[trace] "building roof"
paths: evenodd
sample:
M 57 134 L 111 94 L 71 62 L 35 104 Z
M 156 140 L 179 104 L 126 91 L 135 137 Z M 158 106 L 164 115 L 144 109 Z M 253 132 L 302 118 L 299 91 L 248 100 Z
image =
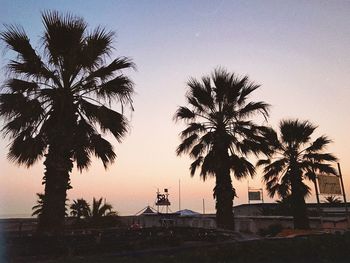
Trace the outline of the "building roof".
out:
M 195 216 L 200 215 L 200 213 L 187 209 L 182 209 L 184 210 L 180 210 L 175 213 L 177 213 L 181 216 Z
M 242 204 L 234 206 L 234 208 L 249 207 L 275 207 L 279 205 L 280 204 L 276 202 L 274 203 L 258 203 Z M 337 203 L 333 204 L 327 203 L 320 203 L 319 205 L 322 207 L 332 207 L 332 208 L 336 207 L 340 207 L 340 208 L 344 207 L 344 203 L 343 202 L 341 203 Z M 306 206 L 309 208 L 317 208 L 318 204 L 316 203 L 306 203 Z M 347 201 L 347 206 L 350 207 L 350 203 L 348 202 Z

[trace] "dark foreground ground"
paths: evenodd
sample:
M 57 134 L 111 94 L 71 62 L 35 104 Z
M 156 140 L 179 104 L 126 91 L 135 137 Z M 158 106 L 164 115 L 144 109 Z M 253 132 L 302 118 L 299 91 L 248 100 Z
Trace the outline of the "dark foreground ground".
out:
M 350 262 L 350 231 L 343 234 L 328 234 L 294 237 L 296 238 L 248 239 L 236 233 L 212 232 L 191 229 L 183 230 L 160 230 L 154 229 L 149 232 L 145 230 L 122 234 L 118 233 L 112 234 L 95 236 L 92 242 L 87 241 L 87 235 L 85 242 L 82 237 L 66 238 L 62 240 L 53 242 L 51 237 L 44 239 L 33 238 L 26 240 L 19 244 L 12 240 L 12 250 L 7 248 L 6 257 L 1 262 L 56 262 L 60 263 L 67 262 L 120 262 L 124 263 L 135 262 L 231 262 L 239 263 L 244 262 L 250 263 L 259 262 L 281 262 L 285 263 L 292 262 L 302 263 L 321 262 Z M 60 247 L 51 247 L 54 243 Z

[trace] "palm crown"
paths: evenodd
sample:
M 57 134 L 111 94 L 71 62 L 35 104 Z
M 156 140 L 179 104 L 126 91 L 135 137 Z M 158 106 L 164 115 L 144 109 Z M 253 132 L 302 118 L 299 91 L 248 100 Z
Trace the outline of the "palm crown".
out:
M 7 26 L 7 31 L 1 33 L 1 37 L 8 47 L 17 53 L 17 57 L 8 64 L 8 68 L 13 77 L 8 79 L 0 96 L 0 115 L 5 118 L 6 124 L 3 129 L 4 133 L 12 138 L 9 154 L 9 158 L 21 164 L 32 165 L 36 160 L 44 155 L 47 147 L 57 134 L 56 127 L 64 125 L 71 130 L 68 135 L 72 144 L 71 151 L 79 169 L 88 168 L 92 153 L 100 158 L 105 166 L 114 160 L 116 156 L 110 143 L 101 137 L 100 131 L 105 132 L 109 131 L 120 141 L 127 131 L 127 121 L 122 114 L 108 108 L 113 101 L 131 104 L 131 96 L 133 92 L 132 81 L 122 74 L 121 70 L 135 66 L 128 58 L 117 58 L 108 65 L 104 65 L 105 59 L 112 51 L 113 32 L 107 31 L 100 27 L 88 33 L 86 29 L 87 25 L 83 20 L 70 15 L 62 16 L 56 12 L 47 12 L 42 15 L 45 28 L 45 33 L 42 39 L 44 49 L 41 55 L 33 49 L 27 36 L 21 27 Z
M 272 155 L 267 159 L 258 161 L 258 165 L 264 166 L 264 174 L 263 179 L 266 183 L 269 194 L 272 198 L 276 194 L 284 199 L 291 194 L 291 183 L 297 176 L 297 180 L 302 180 L 305 178 L 315 182 L 317 173 L 337 174 L 331 165 L 331 161 L 335 163 L 336 159 L 332 154 L 323 152 L 325 148 L 331 141 L 325 136 L 321 136 L 312 142 L 311 136 L 316 127 L 307 121 L 291 120 L 285 120 L 280 122 L 280 138 L 278 138 L 277 133 L 273 131 L 270 135 L 271 144 L 274 150 Z M 309 187 L 304 184 L 300 184 L 301 190 L 305 197 L 310 191 Z
M 8 63 L 10 77 L 6 82 L 0 96 L 0 115 L 6 120 L 2 131 L 11 138 L 11 142 L 8 157 L 20 164 L 31 165 L 45 155 L 45 160 L 44 164 L 46 169 L 44 178 L 45 190 L 45 196 L 42 215 L 39 222 L 39 227 L 45 231 L 61 231 L 63 225 L 66 190 L 71 188 L 69 176 L 75 161 L 79 171 L 90 166 L 92 156 L 98 157 L 106 167 L 115 160 L 116 156 L 112 144 L 101 136 L 109 132 L 119 141 L 124 137 L 128 129 L 128 123 L 123 114 L 124 106 L 132 106 L 133 82 L 123 74 L 123 70 L 134 66 L 130 59 L 121 56 L 106 65 L 106 60 L 112 53 L 113 32 L 100 27 L 91 31 L 87 31 L 87 25 L 83 19 L 69 15 L 62 15 L 56 12 L 46 12 L 41 15 L 45 30 L 42 39 L 42 50 L 34 50 L 30 43 L 29 39 L 22 28 L 14 26 L 7 26 L 5 31 L 0 33 L 1 38 L 9 48 L 17 53 L 17 57 Z M 121 106 L 121 112 L 113 111 L 110 106 L 118 102 Z
M 92 219 L 96 219 L 96 220 L 106 215 L 115 215 L 116 213 L 117 212 L 112 211 L 113 206 L 111 204 L 107 203 L 103 203 L 103 198 L 97 199 L 93 198 L 93 200 L 92 209 L 89 209 L 88 213 L 88 217 L 89 217 Z
M 250 82 L 246 76 L 242 78 L 218 68 L 211 77 L 203 77 L 201 81 L 191 79 L 187 84 L 189 90 L 186 96 L 187 101 L 190 107 L 179 107 L 175 115 L 176 120 L 184 120 L 187 127 L 180 135 L 182 142 L 177 149 L 177 155 L 187 153 L 195 160 L 191 165 L 190 171 L 193 177 L 197 168 L 201 167 L 200 175 L 205 180 L 208 175 L 215 175 L 216 171 L 215 164 L 222 156 L 216 154 L 219 147 L 229 154 L 229 167 L 233 172 L 235 177 L 239 178 L 255 174 L 254 166 L 245 157 L 252 153 L 256 154 L 265 148 L 261 136 L 261 131 L 263 127 L 257 125 L 249 119 L 254 115 L 260 114 L 266 118 L 268 115 L 268 109 L 269 105 L 263 102 L 248 102 L 247 100 L 250 94 L 260 86 Z
M 87 215 L 90 208 L 89 205 L 86 200 L 85 200 L 81 198 L 81 199 L 74 200 L 70 207 L 71 211 L 70 214 L 73 216 L 78 218 L 79 220 L 82 216 L 86 216 Z
M 232 214 L 232 201 L 234 194 L 230 174 L 231 170 L 236 178 L 241 178 L 255 174 L 255 166 L 248 161 L 247 156 L 251 154 L 257 154 L 262 151 L 268 150 L 262 136 L 263 127 L 256 125 L 250 118 L 257 114 L 267 118 L 269 105 L 263 102 L 254 102 L 248 101 L 250 94 L 260 86 L 249 81 L 247 77 L 239 77 L 222 69 L 218 69 L 210 76 L 203 77 L 200 81 L 191 78 L 187 83 L 188 91 L 186 97 L 189 107 L 179 107 L 175 115 L 175 120 L 183 120 L 187 126 L 180 134 L 182 141 L 176 151 L 178 155 L 188 153 L 194 160 L 189 168 L 192 177 L 200 167 L 200 175 L 204 180 L 209 176 L 216 176 L 216 185 L 214 189 L 214 196 L 217 200 L 217 215 L 218 225 L 224 227 L 230 227 Z
M 264 167 L 263 171 L 264 173 L 263 178 L 270 197 L 272 197 L 276 194 L 284 199 L 290 197 L 293 212 L 295 228 L 309 228 L 306 207 L 304 198 L 310 193 L 310 188 L 304 183 L 304 179 L 309 179 L 315 183 L 316 174 L 320 173 L 331 174 L 336 174 L 335 170 L 332 168 L 331 163 L 337 160 L 332 154 L 324 152 L 325 148 L 331 141 L 325 136 L 320 136 L 314 141 L 310 138 L 317 127 L 307 121 L 291 120 L 284 120 L 280 122 L 280 136 L 272 129 L 265 134 L 269 142 L 272 150 L 271 154 L 267 159 L 259 160 L 257 165 Z

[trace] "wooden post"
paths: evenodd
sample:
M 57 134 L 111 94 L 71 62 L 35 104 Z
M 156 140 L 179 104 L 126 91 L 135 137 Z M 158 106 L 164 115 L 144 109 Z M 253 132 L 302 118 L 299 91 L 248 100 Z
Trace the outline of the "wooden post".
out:
M 341 185 L 343 196 L 344 203 L 345 207 L 346 216 L 348 225 L 348 228 L 350 228 L 350 222 L 348 210 L 347 204 L 346 195 L 343 182 L 341 170 L 340 165 L 341 164 L 337 163 L 338 167 L 338 169 Z
M 181 193 L 180 182 L 180 178 L 179 180 L 179 212 L 181 209 Z
M 319 228 L 323 228 L 323 222 L 322 213 L 320 201 L 319 197 L 319 193 L 317 183 L 317 177 L 315 173 L 313 174 L 315 174 L 315 178 L 314 182 L 315 190 L 316 194 L 317 204 L 320 220 L 321 227 Z
M 203 214 L 205 214 L 205 202 L 203 197 Z

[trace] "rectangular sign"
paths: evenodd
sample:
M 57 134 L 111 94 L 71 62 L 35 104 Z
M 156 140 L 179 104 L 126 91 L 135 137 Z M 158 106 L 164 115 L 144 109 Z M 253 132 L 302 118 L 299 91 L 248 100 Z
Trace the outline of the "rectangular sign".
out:
M 318 178 L 319 190 L 320 194 L 340 195 L 342 194 L 341 189 L 339 178 L 336 176 L 322 175 L 318 175 L 317 178 Z
M 248 195 L 249 200 L 258 201 L 258 200 L 262 200 L 261 197 L 261 192 L 259 191 L 250 191 L 249 190 Z

